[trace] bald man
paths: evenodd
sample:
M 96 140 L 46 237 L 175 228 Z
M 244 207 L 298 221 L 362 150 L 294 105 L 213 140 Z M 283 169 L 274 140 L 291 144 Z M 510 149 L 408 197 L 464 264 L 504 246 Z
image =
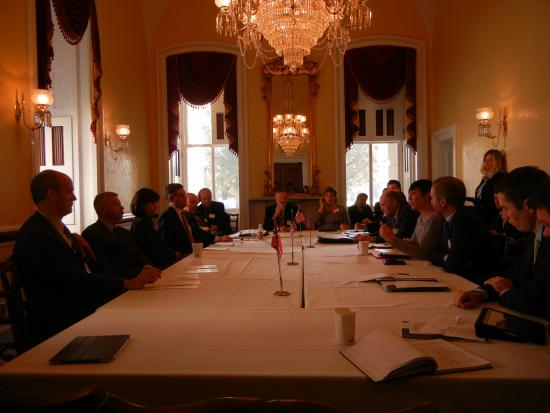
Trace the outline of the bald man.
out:
M 112 192 L 104 192 L 97 195 L 94 200 L 94 207 L 99 219 L 93 224 L 87 227 L 82 234 L 94 252 L 96 259 L 88 264 L 92 271 L 108 275 L 115 278 L 131 279 L 141 272 L 147 266 L 151 267 L 152 263 L 147 256 L 134 241 L 130 231 L 117 225 L 122 218 L 124 209 L 117 194 Z M 156 270 L 160 276 L 160 270 Z
M 206 224 L 198 214 L 197 205 L 198 207 L 199 199 L 195 193 L 187 193 L 186 196 L 187 200 L 187 204 L 185 208 L 186 217 L 192 230 L 193 236 L 195 242 L 202 242 L 205 247 L 216 242 L 223 241 L 231 241 L 230 236 L 217 236 L 215 232 L 212 232 L 210 227 Z
M 51 170 L 45 170 L 33 178 L 30 187 L 32 198 L 38 210 L 23 224 L 18 233 L 13 256 L 20 273 L 21 283 L 28 301 L 28 309 L 27 313 L 32 344 L 36 344 L 66 328 L 92 313 L 97 308 L 127 289 L 141 289 L 146 283 L 157 281 L 157 274 L 146 271 L 129 280 L 116 279 L 95 273 L 88 273 L 85 269 L 83 258 L 74 237 L 63 223 L 62 218 L 72 212 L 73 203 L 76 199 L 72 181 L 67 175 Z

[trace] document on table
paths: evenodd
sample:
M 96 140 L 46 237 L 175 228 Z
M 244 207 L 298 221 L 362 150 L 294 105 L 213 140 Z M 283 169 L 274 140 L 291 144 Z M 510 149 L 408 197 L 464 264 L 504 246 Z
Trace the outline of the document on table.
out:
M 484 338 L 477 337 L 475 331 L 475 322 L 477 318 L 477 312 L 475 316 L 467 315 L 460 315 L 458 316 L 445 314 L 437 315 L 425 322 L 413 321 L 403 321 L 402 330 L 403 337 L 418 338 L 438 338 L 442 337 L 449 338 L 456 338 L 475 341 L 484 341 Z
M 224 246 L 212 245 L 207 246 L 204 250 L 209 251 L 225 251 L 229 249 L 229 246 Z
M 438 281 L 432 277 L 409 273 L 401 272 L 396 272 L 394 273 L 378 273 L 362 276 L 357 279 L 358 282 L 371 282 L 394 281 Z
M 179 288 L 197 288 L 200 283 L 200 279 L 197 277 L 181 277 L 183 278 L 162 279 L 162 278 L 151 284 L 148 284 L 143 288 L 148 289 L 156 289 Z

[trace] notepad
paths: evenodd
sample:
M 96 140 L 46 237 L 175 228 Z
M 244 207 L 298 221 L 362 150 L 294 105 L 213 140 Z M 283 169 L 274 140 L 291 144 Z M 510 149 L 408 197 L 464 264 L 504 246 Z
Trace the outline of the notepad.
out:
M 113 360 L 128 343 L 130 335 L 106 335 L 104 336 L 80 336 L 76 337 L 67 345 L 53 357 L 48 361 L 52 364 L 96 363 L 109 362 Z
M 409 258 L 409 256 L 405 253 L 398 249 L 392 248 L 384 249 L 386 248 L 375 248 L 369 251 L 374 256 L 378 258 L 389 258 L 393 257 L 400 258 Z
M 449 288 L 445 284 L 435 281 L 418 281 L 416 280 L 412 281 L 408 280 L 406 281 L 380 281 L 379 283 L 385 291 L 390 292 L 434 292 L 449 291 Z
M 374 381 L 378 382 L 418 374 L 441 374 L 480 369 L 491 368 L 491 362 L 471 352 L 465 350 L 459 346 L 440 339 L 408 342 L 389 330 L 380 329 L 374 331 L 351 347 L 340 352 L 345 357 L 353 364 Z

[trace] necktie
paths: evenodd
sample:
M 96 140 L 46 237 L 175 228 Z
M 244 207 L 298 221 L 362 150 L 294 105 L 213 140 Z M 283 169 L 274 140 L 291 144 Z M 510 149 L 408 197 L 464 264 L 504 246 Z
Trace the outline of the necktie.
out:
M 193 243 L 194 241 L 192 231 L 187 220 L 185 216 L 185 212 L 182 211 L 180 217 L 182 221 L 182 223 L 188 235 L 190 242 Z
M 444 232 L 444 238 L 446 242 L 447 246 L 450 251 L 451 248 L 451 235 L 452 237 L 451 231 L 451 227 L 449 222 L 445 220 L 443 224 Z
M 538 257 L 538 253 L 539 253 L 542 240 L 542 238 L 544 230 L 544 226 L 541 225 L 536 233 L 534 242 L 533 259 L 533 264 L 536 265 Z

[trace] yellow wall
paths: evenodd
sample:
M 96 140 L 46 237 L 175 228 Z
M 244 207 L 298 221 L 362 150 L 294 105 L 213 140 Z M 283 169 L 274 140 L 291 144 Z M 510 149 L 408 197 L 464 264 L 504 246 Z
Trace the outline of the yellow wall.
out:
M 135 6 L 135 0 L 119 0 L 115 1 L 101 0 L 98 4 L 98 15 L 104 76 L 102 80 L 104 124 L 106 133 L 113 133 L 117 123 L 129 124 L 131 128 L 128 149 L 115 155 L 106 149 L 104 157 L 105 190 L 117 192 L 127 212 L 129 212 L 132 195 L 141 187 L 150 185 L 149 133 L 149 112 L 151 108 L 148 102 L 148 80 L 147 51 L 145 29 L 140 9 Z
M 548 43 L 550 28 L 548 21 L 550 14 L 550 2 L 543 0 L 526 0 L 521 2 L 514 0 L 465 0 L 461 1 L 439 1 L 434 36 L 434 86 L 433 131 L 456 123 L 458 132 L 458 176 L 465 180 L 470 195 L 480 180 L 479 168 L 484 151 L 492 147 L 491 140 L 477 136 L 477 124 L 475 118 L 475 108 L 491 106 L 497 114 L 500 107 L 507 107 L 509 114 L 508 136 L 505 149 L 508 154 L 509 168 L 525 165 L 536 165 L 550 172 L 550 161 L 548 145 L 549 134 L 544 125 L 550 117 L 550 84 L 547 80 L 550 70 L 550 50 Z
M 0 64 L 0 134 L 1 138 L 0 169 L 1 194 L 4 199 L 0 204 L 0 227 L 20 225 L 33 209 L 28 188 L 32 173 L 31 162 L 31 147 L 28 133 L 22 125 L 22 118 L 19 124 L 15 122 L 14 114 L 15 90 L 19 90 L 19 100 L 23 91 L 26 99 L 30 98 L 28 35 L 27 30 L 27 4 L 24 0 L 15 2 L 4 2 L 0 16 L 0 49 L 2 53 Z M 9 202 L 5 197 L 9 196 Z

